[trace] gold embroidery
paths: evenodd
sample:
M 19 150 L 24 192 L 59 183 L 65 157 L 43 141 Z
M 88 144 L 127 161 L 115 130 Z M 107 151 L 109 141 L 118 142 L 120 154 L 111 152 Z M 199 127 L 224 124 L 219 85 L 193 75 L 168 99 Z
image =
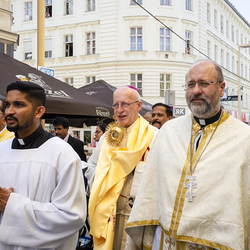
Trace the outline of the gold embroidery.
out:
M 186 161 L 184 166 L 176 195 L 173 214 L 172 215 L 171 223 L 169 233 L 170 233 L 170 237 L 174 238 L 178 238 L 177 236 L 177 232 L 182 214 L 182 211 L 184 206 L 185 200 L 185 196 L 187 191 L 188 190 L 184 188 L 184 183 L 187 174 L 190 175 L 190 169 L 188 168 L 190 163 L 190 145 L 189 143 Z M 209 128 L 204 130 L 204 134 L 201 140 L 200 144 L 196 153 L 193 159 L 191 168 L 193 168 L 194 163 L 196 162 L 198 158 L 201 153 L 204 146 L 205 146 L 208 135 L 216 128 L 218 121 L 214 123 L 209 125 Z M 194 134 L 192 136 L 192 142 L 193 142 L 199 130 L 200 125 L 195 121 L 194 122 L 193 129 L 195 130 Z M 224 112 L 223 111 L 223 115 L 220 121 L 220 125 L 221 124 L 228 119 L 229 115 L 228 113 Z M 191 119 L 193 119 L 193 116 L 191 116 Z M 192 154 L 193 156 L 193 151 Z

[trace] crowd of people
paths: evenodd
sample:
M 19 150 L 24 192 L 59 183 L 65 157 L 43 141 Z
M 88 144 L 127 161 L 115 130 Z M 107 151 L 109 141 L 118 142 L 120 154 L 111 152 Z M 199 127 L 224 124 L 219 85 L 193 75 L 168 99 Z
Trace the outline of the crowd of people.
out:
M 197 249 L 206 250 L 219 249 L 224 250 L 250 250 L 250 202 L 250 139 L 250 127 L 229 115 L 221 106 L 220 99 L 224 95 L 225 83 L 221 68 L 215 62 L 208 60 L 199 60 L 193 64 L 187 73 L 185 80 L 186 101 L 191 113 L 174 119 L 171 107 L 163 103 L 153 104 L 151 112 L 146 113 L 144 117 L 139 115 L 142 105 L 139 92 L 135 87 L 128 85 L 120 87 L 113 93 L 114 123 L 97 125 L 94 138 L 97 144 L 90 158 L 86 159 L 83 142 L 69 135 L 69 121 L 63 117 L 56 117 L 53 121 L 55 136 L 45 131 L 41 125 L 40 120 L 45 111 L 46 94 L 43 88 L 33 83 L 20 81 L 11 83 L 6 89 L 6 98 L 0 95 L 0 249 L 7 250 L 43 249 L 72 250 L 76 248 L 102 250 L 161 250 L 193 250 Z M 88 247 L 83 242 L 79 243 L 79 234 L 83 237 L 81 228 L 87 223 Z

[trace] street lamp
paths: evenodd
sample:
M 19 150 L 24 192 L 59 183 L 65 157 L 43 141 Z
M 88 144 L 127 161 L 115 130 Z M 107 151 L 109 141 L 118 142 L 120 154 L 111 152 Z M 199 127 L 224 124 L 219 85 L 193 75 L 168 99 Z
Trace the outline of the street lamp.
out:
M 240 48 L 250 48 L 250 44 L 245 44 L 247 45 L 239 45 L 238 52 L 238 119 L 241 120 L 241 71 L 240 56 L 241 56 L 240 52 Z

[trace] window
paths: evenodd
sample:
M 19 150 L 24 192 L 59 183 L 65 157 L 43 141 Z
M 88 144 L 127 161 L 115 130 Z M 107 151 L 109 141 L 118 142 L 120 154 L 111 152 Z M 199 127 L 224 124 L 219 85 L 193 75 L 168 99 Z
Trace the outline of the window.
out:
M 94 76 L 87 76 L 86 79 L 86 83 L 88 84 L 92 83 L 96 81 L 96 77 Z
M 73 14 L 73 0 L 65 0 L 65 15 L 69 15 Z
M 95 11 L 95 0 L 87 0 L 87 11 Z
M 71 78 L 66 78 L 64 79 L 67 84 L 71 86 L 73 86 L 74 80 L 73 82 L 73 77 L 69 77 Z
M 234 74 L 235 70 L 235 59 L 233 55 L 232 57 L 232 71 Z
M 134 27 L 136 28 L 131 28 L 130 38 L 131 42 L 131 50 L 133 51 L 138 50 L 142 50 L 142 28 L 140 27 Z
M 171 6 L 171 0 L 160 0 L 160 5 L 164 5 Z
M 210 58 L 211 44 L 211 42 L 209 41 L 207 41 L 207 56 Z
M 231 39 L 234 43 L 234 26 L 232 24 L 231 29 Z
M 214 27 L 217 28 L 218 27 L 217 20 L 218 22 L 217 14 L 217 10 L 214 10 Z
M 45 43 L 44 47 L 45 51 L 45 58 L 51 58 L 52 56 L 52 38 L 50 37 L 45 37 Z
M 229 21 L 226 21 L 226 34 L 228 38 L 229 36 Z
M 130 85 L 134 86 L 135 87 L 139 90 L 141 97 L 142 95 L 142 74 L 131 74 L 130 77 Z
M 241 45 L 243 45 L 243 34 L 241 34 Z
M 236 44 L 239 45 L 239 33 L 237 29 L 236 32 Z
M 215 44 L 214 49 L 214 59 L 217 63 L 218 57 L 218 48 Z
M 221 49 L 221 65 L 224 66 L 224 51 L 225 50 Z
M 137 3 L 142 4 L 142 0 L 135 0 Z M 136 3 L 132 0 L 131 1 L 131 5 L 136 5 Z
M 95 41 L 96 43 L 95 38 L 95 32 L 90 32 L 86 33 L 86 42 L 87 52 L 88 56 L 90 54 L 95 54 L 96 50 Z
M 210 22 L 210 5 L 211 4 L 207 3 L 207 21 Z
M 221 33 L 224 34 L 224 18 L 221 14 Z
M 190 45 L 192 42 L 192 33 L 189 31 L 185 31 L 185 52 L 186 54 L 190 54 L 192 53 L 192 49 Z
M 45 0 L 45 18 L 48 18 L 52 17 L 52 0 Z
M 247 66 L 245 66 L 245 79 L 247 79 Z
M 69 35 L 65 36 L 65 57 L 68 57 L 73 56 L 73 35 Z
M 241 65 L 241 69 L 240 70 L 242 71 L 240 72 L 241 74 L 240 73 L 241 77 L 244 77 L 244 73 L 243 70 L 244 68 L 242 63 Z
M 185 9 L 191 11 L 192 11 L 192 0 L 185 0 Z
M 32 58 L 32 40 L 27 40 L 25 41 L 24 42 L 24 56 L 25 60 L 31 60 Z
M 170 89 L 171 83 L 170 78 L 171 80 L 171 75 L 169 74 L 160 74 L 160 96 L 163 97 L 165 96 L 165 91 Z
M 11 4 L 11 20 L 14 25 L 14 17 L 13 13 L 14 11 L 13 4 Z
M 171 39 L 170 35 L 171 33 L 169 29 L 164 28 L 160 28 L 160 51 L 170 51 L 171 49 L 171 44 L 170 46 Z
M 32 2 L 26 2 L 25 5 L 25 19 L 23 20 L 28 21 L 33 19 L 33 15 Z
M 229 53 L 227 53 L 226 58 L 226 68 L 229 69 Z

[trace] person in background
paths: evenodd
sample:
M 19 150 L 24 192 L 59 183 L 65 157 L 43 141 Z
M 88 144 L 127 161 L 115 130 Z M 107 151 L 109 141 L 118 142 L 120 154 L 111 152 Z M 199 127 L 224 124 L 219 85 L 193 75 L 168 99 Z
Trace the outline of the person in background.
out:
M 153 105 L 152 110 L 152 125 L 158 128 L 159 130 L 163 125 L 164 123 L 172 119 L 173 115 L 173 114 L 172 110 L 170 106 L 162 103 L 157 103 Z
M 143 118 L 148 121 L 151 126 L 152 124 L 152 112 L 147 112 L 144 116 Z
M 6 106 L 5 104 L 6 98 L 4 96 L 0 95 L 0 142 L 4 141 L 10 138 L 14 137 L 14 133 L 7 130 L 6 126 L 5 111 Z
M 87 211 L 84 184 L 82 176 L 81 162 L 78 156 L 71 146 L 44 130 L 41 125 L 40 120 L 45 111 L 46 94 L 43 88 L 36 84 L 30 82 L 16 81 L 7 86 L 6 108 L 5 111 L 7 126 L 8 130 L 15 132 L 15 137 L 0 143 L 0 222 L 0 249 L 25 250 L 31 249 L 35 250 L 42 249 L 75 250 L 77 245 L 78 231 L 82 226 L 85 220 Z
M 141 183 L 128 223 L 126 230 L 133 242 L 127 242 L 127 249 L 131 250 L 144 249 L 180 250 L 201 249 L 205 250 L 220 249 L 250 250 L 250 244 L 249 238 L 250 226 L 250 130 L 249 126 L 229 115 L 220 105 L 220 99 L 224 94 L 225 84 L 222 70 L 218 64 L 212 61 L 203 59 L 196 62 L 189 70 L 186 75 L 186 101 L 191 113 L 168 122 L 160 129 L 146 163 Z
M 108 124 L 101 124 L 97 126 L 96 129 L 94 137 L 94 140 L 97 142 L 99 142 L 100 138 L 105 132 L 107 125 Z
M 69 127 L 70 125 L 68 119 L 64 117 L 56 117 L 52 122 L 55 131 L 55 135 L 59 137 L 72 146 L 72 147 L 76 152 L 79 156 L 81 160 L 86 162 L 86 156 L 84 152 L 84 142 L 73 137 L 69 134 L 68 133 Z
M 98 152 L 95 157 L 97 166 L 94 163 L 90 166 L 88 161 L 89 172 L 87 176 L 91 188 L 89 204 L 90 232 L 93 236 L 94 245 L 94 249 L 111 250 L 123 250 L 125 246 L 127 235 L 124 229 L 136 195 L 146 157 L 153 139 L 158 130 L 141 117 L 139 113 L 142 107 L 142 102 L 140 99 L 139 91 L 133 86 L 124 86 L 117 89 L 113 95 L 113 104 L 114 112 L 117 117 L 117 122 L 119 126 L 123 126 L 124 134 L 122 141 L 118 145 L 112 140 L 111 125 L 99 141 L 100 149 L 96 148 L 93 153 Z M 118 125 L 114 125 L 115 132 Z

